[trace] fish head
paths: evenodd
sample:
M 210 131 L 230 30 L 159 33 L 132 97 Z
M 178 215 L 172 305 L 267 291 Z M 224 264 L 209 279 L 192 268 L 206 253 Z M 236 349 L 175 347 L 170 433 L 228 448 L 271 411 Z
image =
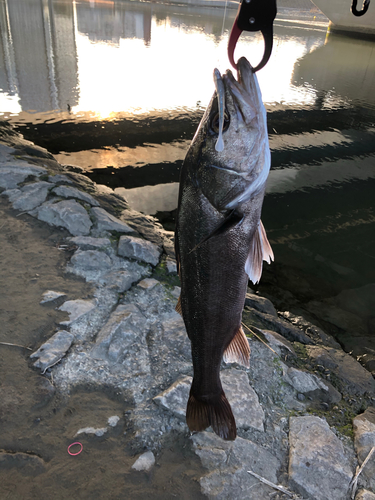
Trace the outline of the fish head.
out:
M 214 74 L 216 90 L 202 120 L 192 143 L 193 151 L 199 149 L 199 165 L 197 174 L 199 183 L 204 193 L 219 210 L 235 209 L 239 204 L 248 201 L 253 194 L 264 188 L 270 167 L 270 157 L 265 109 L 256 75 L 247 59 L 243 57 L 237 63 L 237 80 L 229 69 L 223 76 L 216 69 Z M 220 120 L 220 107 L 221 93 L 224 93 L 224 120 Z M 217 148 L 219 134 L 222 146 Z

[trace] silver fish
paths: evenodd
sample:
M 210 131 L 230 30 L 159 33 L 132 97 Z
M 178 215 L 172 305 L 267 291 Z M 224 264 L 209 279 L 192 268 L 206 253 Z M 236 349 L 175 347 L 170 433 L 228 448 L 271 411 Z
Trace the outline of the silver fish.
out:
M 181 283 L 181 295 L 176 308 L 182 315 L 191 343 L 194 375 L 187 407 L 186 420 L 191 431 L 202 431 L 211 425 L 216 434 L 229 441 L 236 438 L 236 426 L 230 405 L 223 391 L 220 379 L 220 365 L 223 358 L 228 362 L 237 362 L 249 367 L 250 348 L 240 324 L 249 277 L 255 283 L 259 281 L 262 271 L 262 260 L 270 262 L 274 257 L 260 218 L 266 183 L 270 167 L 270 157 L 265 110 L 256 76 L 247 60 L 242 57 L 238 62 L 238 81 L 229 70 L 222 76 L 215 70 L 216 88 L 223 86 L 225 93 L 225 108 L 222 129 L 223 149 L 218 151 L 215 147 L 221 129 L 218 96 L 215 92 L 192 141 L 181 171 L 178 211 L 175 238 L 176 254 Z

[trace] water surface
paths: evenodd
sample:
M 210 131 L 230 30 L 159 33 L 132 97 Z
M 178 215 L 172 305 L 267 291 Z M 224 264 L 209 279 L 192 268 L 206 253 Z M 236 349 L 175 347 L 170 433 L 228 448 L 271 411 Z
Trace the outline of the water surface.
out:
M 50 150 L 60 162 L 80 165 L 95 182 L 108 185 L 127 198 L 134 209 L 164 217 L 176 208 L 179 172 L 190 141 L 214 89 L 212 73 L 215 66 L 224 72 L 229 65 L 226 53 L 228 35 L 236 13 L 235 4 L 207 7 L 208 1 L 196 5 L 143 3 L 123 1 L 1 0 L 0 103 L 3 117 L 11 121 L 28 138 Z M 364 286 L 375 281 L 374 225 L 375 161 L 375 43 L 328 33 L 326 18 L 313 9 L 296 10 L 285 8 L 280 0 L 275 26 L 274 49 L 269 63 L 258 74 L 268 118 L 272 165 L 263 211 L 263 220 L 276 255 L 276 263 L 264 275 L 260 289 L 280 295 L 287 288 L 291 300 L 303 301 L 335 295 L 344 289 Z M 256 34 L 244 34 L 240 40 L 234 57 L 245 55 L 255 66 L 262 56 L 263 40 Z M 168 220 L 173 226 L 173 213 Z M 375 335 L 370 326 L 369 336 Z

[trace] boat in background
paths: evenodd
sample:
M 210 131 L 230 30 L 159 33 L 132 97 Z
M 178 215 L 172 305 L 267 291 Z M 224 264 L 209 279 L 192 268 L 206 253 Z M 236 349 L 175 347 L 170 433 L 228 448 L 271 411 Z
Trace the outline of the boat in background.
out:
M 329 30 L 349 34 L 353 34 L 365 36 L 375 37 L 375 9 L 374 0 L 370 4 L 368 10 L 364 15 L 357 17 L 351 12 L 351 0 L 312 0 L 312 1 L 330 21 Z M 357 8 L 360 11 L 362 7 L 362 0 L 359 0 Z

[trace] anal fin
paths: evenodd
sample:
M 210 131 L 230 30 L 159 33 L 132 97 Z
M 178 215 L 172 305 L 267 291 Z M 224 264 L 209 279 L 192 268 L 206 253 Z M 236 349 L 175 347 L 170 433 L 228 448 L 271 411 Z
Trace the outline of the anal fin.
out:
M 270 264 L 274 259 L 274 255 L 270 244 L 267 238 L 266 231 L 261 220 L 255 233 L 251 245 L 249 254 L 245 266 L 245 271 L 248 275 L 250 280 L 255 284 L 259 282 L 261 277 L 263 264 L 263 260 Z
M 247 339 L 242 327 L 240 327 L 231 342 L 226 349 L 224 353 L 223 358 L 224 362 L 229 363 L 233 363 L 235 362 L 249 368 L 250 351 L 250 347 Z

